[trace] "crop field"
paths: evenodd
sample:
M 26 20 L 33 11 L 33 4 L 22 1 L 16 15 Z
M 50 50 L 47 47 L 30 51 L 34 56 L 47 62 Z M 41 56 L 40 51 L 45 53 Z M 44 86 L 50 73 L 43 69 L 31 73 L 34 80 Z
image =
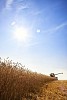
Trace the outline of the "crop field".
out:
M 2 61 L 0 58 L 0 100 L 67 100 L 67 80 L 63 81 L 63 80 L 60 81 L 45 75 L 35 72 L 33 72 L 29 70 L 24 68 L 24 66 L 23 66 L 19 63 L 18 62 L 16 63 L 13 62 L 8 60 L 9 59 Z
M 67 80 L 61 80 L 63 81 L 60 80 L 56 80 L 58 81 L 54 81 L 47 84 L 47 89 L 45 84 L 41 89 L 39 96 L 39 100 L 67 100 Z
M 5 60 L 5 58 L 3 62 L 0 57 L 0 100 L 26 100 L 24 99 L 29 100 L 37 100 L 37 96 L 40 91 L 41 87 L 48 82 L 54 81 L 55 79 L 45 75 L 39 74 L 37 72 L 33 72 L 29 70 L 24 68 L 24 66 L 23 66 L 19 63 L 18 62 L 16 63 L 13 62 L 8 60 L 9 59 Z

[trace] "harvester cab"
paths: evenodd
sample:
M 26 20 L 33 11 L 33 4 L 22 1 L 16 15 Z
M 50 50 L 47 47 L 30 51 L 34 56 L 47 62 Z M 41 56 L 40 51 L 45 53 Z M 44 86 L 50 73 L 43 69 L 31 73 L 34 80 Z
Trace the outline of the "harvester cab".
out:
M 58 81 L 58 77 L 55 77 L 55 75 L 62 74 L 64 73 L 60 73 L 54 74 L 55 73 L 50 73 L 50 76 L 56 78 Z

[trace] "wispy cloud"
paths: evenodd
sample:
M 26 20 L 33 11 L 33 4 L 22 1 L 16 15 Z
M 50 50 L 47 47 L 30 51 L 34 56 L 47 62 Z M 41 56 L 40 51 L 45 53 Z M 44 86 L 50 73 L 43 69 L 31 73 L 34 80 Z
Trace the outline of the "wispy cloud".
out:
M 33 10 L 29 13 L 35 16 L 39 15 L 43 13 L 44 13 L 45 9 L 39 10 L 36 9 L 38 8 L 33 8 Z
M 20 5 L 19 7 L 18 5 L 18 10 L 23 10 L 29 8 L 28 5 Z
M 18 12 L 21 10 L 23 10 L 29 7 L 28 4 L 28 2 L 23 0 L 18 0 L 20 1 L 16 0 L 17 1 L 11 0 L 6 0 L 6 5 L 5 9 L 10 9 L 14 7 L 17 11 Z M 12 6 L 13 5 L 15 6 Z
M 28 47 L 31 47 L 39 44 L 39 42 L 30 43 L 32 42 L 29 43 L 24 46 Z
M 12 4 L 14 0 L 6 0 L 6 9 L 10 9 Z
M 54 30 L 56 31 L 67 25 L 67 21 L 66 23 L 63 23 L 55 27 Z
M 16 8 L 17 9 L 17 13 L 18 13 L 22 10 L 28 9 L 29 8 L 28 4 L 18 4 Z
M 67 25 L 67 20 L 66 22 L 56 26 L 55 28 L 54 26 L 54 28 L 43 31 L 45 33 L 50 33 L 48 34 L 53 33 L 59 30 L 65 26 Z

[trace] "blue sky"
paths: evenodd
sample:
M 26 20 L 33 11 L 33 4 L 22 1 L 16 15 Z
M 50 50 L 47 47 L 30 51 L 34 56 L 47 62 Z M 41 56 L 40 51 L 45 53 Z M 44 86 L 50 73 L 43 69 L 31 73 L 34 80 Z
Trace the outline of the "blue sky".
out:
M 48 75 L 52 72 L 58 73 L 56 72 L 61 72 L 65 73 L 63 75 L 59 75 L 59 79 L 67 79 L 67 0 L 0 0 L 0 55 L 2 58 L 6 58 L 8 57 L 16 62 L 20 62 L 31 70 L 34 71 Z

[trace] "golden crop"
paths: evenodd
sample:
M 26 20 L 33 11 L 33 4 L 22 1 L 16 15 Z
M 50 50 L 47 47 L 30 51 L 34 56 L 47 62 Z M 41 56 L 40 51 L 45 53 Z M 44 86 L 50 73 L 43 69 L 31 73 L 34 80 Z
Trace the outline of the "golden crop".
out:
M 33 72 L 29 70 L 24 68 L 24 66 L 23 66 L 19 63 L 12 63 L 14 62 L 7 60 L 9 59 L 2 61 L 1 59 L 0 57 L 0 100 L 25 100 L 21 98 L 27 98 L 27 99 L 28 100 L 29 97 L 30 98 L 32 98 L 31 94 L 32 95 L 37 95 L 39 92 L 41 87 L 47 82 L 49 82 L 55 80 L 54 78 L 51 78 L 45 75 L 39 74 L 37 72 Z M 29 99 L 29 100 L 33 100 L 31 99 Z

